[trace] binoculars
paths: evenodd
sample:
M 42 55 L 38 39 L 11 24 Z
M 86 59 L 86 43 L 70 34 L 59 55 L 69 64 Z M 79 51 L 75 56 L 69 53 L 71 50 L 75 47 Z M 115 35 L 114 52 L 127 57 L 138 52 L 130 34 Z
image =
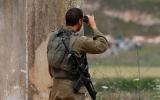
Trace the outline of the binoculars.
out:
M 88 24 L 89 20 L 88 16 L 84 15 L 86 16 L 83 16 L 83 20 L 84 24 L 83 22 L 84 29 L 83 27 L 84 31 L 84 35 L 87 36 L 93 36 L 94 33 L 92 29 Z
M 88 16 L 84 15 L 86 16 L 83 16 L 83 22 L 88 23 L 88 20 L 89 22 Z

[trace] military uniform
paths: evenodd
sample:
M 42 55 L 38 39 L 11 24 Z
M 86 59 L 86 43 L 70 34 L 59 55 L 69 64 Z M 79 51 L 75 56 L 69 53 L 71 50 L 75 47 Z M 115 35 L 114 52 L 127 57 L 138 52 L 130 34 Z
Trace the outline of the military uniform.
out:
M 54 66 L 54 64 L 50 64 L 52 61 L 49 61 L 49 63 L 50 69 L 50 73 L 53 78 L 53 85 L 50 92 L 49 100 L 89 100 L 86 95 L 87 93 L 87 91 L 83 85 L 78 93 L 74 93 L 73 88 L 73 84 L 74 84 L 76 80 L 72 79 L 69 78 L 74 76 L 67 73 L 70 73 L 72 71 L 70 67 L 72 66 L 68 65 L 67 64 L 65 61 L 60 62 L 63 63 L 58 66 Z M 89 37 L 78 35 L 73 31 L 69 28 L 66 28 L 66 30 L 71 31 L 72 35 L 68 36 L 70 37 L 69 42 L 69 48 L 76 53 L 76 56 L 79 57 L 83 54 L 86 53 L 93 54 L 97 54 L 102 53 L 108 48 L 108 44 L 107 40 L 104 36 L 98 29 L 96 30 L 94 30 L 94 35 L 93 37 Z M 51 49 L 52 46 L 54 41 L 53 40 L 54 37 L 57 32 L 54 32 L 50 38 L 49 42 L 48 43 L 47 53 L 48 53 L 48 59 L 53 56 L 49 56 L 52 55 L 52 52 L 48 52 L 49 49 Z M 60 68 L 55 68 L 58 67 Z

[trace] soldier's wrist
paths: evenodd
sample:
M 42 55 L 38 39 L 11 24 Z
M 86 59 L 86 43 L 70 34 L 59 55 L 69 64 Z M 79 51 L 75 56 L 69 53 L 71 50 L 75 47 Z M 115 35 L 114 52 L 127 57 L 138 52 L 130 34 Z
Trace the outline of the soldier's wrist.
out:
M 97 29 L 99 28 L 97 28 L 93 30 L 94 32 L 95 37 L 97 35 L 102 35 L 102 33 Z
M 92 29 L 93 31 L 98 29 L 97 28 L 96 26 L 92 26 Z

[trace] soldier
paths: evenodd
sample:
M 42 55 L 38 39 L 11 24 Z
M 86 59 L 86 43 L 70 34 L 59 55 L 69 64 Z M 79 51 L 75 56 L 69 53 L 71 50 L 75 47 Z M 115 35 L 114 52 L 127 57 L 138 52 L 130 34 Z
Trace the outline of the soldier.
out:
M 49 68 L 49 72 L 50 74 L 53 79 L 53 85 L 50 92 L 49 100 L 86 100 L 86 95 L 87 91 L 85 87 L 83 85 L 80 89 L 76 94 L 73 90 L 73 86 L 77 80 L 75 71 L 72 64 L 70 63 L 68 55 L 62 42 L 62 36 L 64 40 L 64 41 L 70 50 L 74 52 L 76 56 L 80 60 L 84 58 L 81 56 L 87 53 L 92 54 L 99 54 L 105 52 L 108 47 L 108 43 L 106 38 L 104 36 L 98 29 L 96 25 L 96 23 L 93 16 L 87 16 L 88 18 L 88 25 L 90 26 L 94 33 L 93 37 L 91 37 L 83 36 L 78 33 L 80 30 L 82 26 L 83 22 L 83 13 L 81 9 L 77 8 L 72 8 L 67 11 L 67 12 L 65 16 L 66 26 L 62 28 L 61 27 L 62 32 L 57 31 L 52 33 L 52 34 L 48 43 L 47 52 Z

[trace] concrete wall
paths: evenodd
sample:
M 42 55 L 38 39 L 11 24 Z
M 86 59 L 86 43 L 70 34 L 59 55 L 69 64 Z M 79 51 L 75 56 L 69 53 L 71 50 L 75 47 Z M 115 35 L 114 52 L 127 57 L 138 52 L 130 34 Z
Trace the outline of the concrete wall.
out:
M 60 26 L 64 24 L 64 16 L 67 9 L 71 7 L 79 7 L 83 4 L 82 0 L 0 0 L 0 69 L 1 67 L 0 74 L 0 100 L 47 100 L 49 91 L 48 87 L 52 85 L 52 81 L 48 73 L 48 68 L 46 50 L 49 34 L 50 32 L 55 30 Z
M 26 28 L 26 10 L 25 6 L 26 4 L 25 0 L 0 0 L 0 100 L 21 100 L 25 99 L 26 83 L 27 82 L 26 77 L 27 73 L 26 68 L 26 36 L 25 32 Z

